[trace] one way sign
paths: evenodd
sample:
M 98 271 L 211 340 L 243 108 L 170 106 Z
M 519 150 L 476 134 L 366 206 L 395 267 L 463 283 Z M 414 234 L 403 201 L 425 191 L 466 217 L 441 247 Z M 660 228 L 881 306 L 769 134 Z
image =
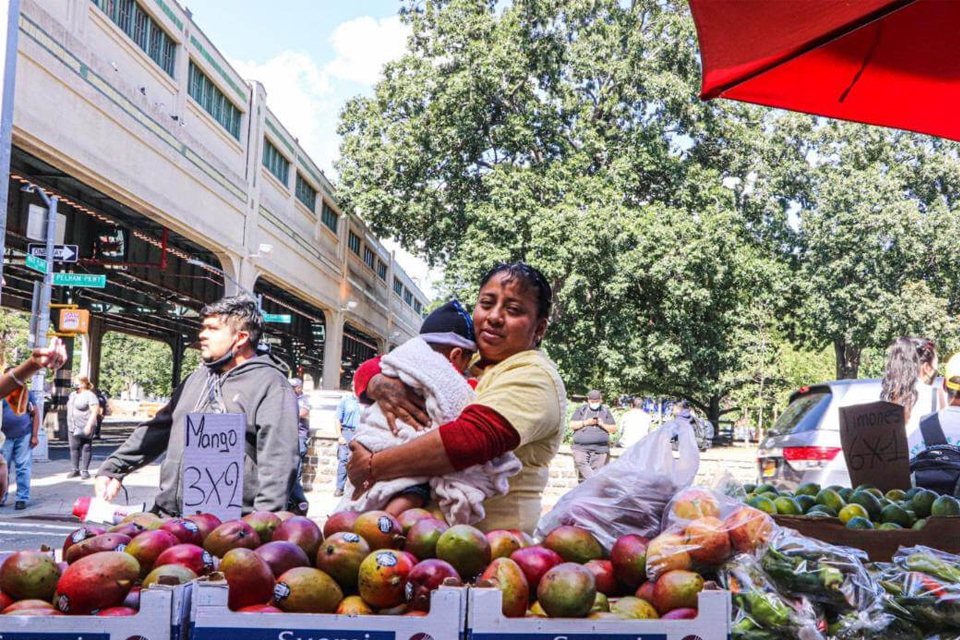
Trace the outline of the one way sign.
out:
M 54 250 L 54 260 L 57 262 L 64 262 L 73 263 L 77 262 L 79 254 L 78 245 L 61 245 L 57 244 Z M 46 246 L 42 244 L 36 244 L 32 243 L 27 245 L 29 254 L 42 259 L 46 259 Z

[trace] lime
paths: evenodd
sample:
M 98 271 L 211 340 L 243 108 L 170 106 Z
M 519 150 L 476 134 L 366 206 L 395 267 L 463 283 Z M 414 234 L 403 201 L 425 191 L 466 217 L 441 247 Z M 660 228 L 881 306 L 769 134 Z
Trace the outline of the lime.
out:
M 868 519 L 864 517 L 854 517 L 846 523 L 847 528 L 859 530 L 874 529 L 873 523 Z
M 816 505 L 816 500 L 814 496 L 804 494 L 802 495 L 798 495 L 795 499 L 796 501 L 803 511 L 805 513 L 809 512 L 810 509 Z
M 768 492 L 763 492 L 758 495 L 760 495 L 767 498 L 771 500 L 775 500 L 780 495 L 777 493 L 772 492 L 766 491 Z
M 781 496 L 773 500 L 778 514 L 789 515 L 803 515 L 803 510 L 795 498 Z
M 850 498 L 854 492 L 854 490 L 850 488 L 842 488 L 837 491 L 838 495 L 845 501 L 849 501 Z
M 839 492 L 841 489 L 846 488 L 841 485 L 831 485 L 825 488 Z
M 905 491 L 898 489 L 892 489 L 886 493 L 885 497 L 889 500 L 893 502 L 900 502 L 904 500 L 906 496 Z
M 907 490 L 904 495 L 904 499 L 908 500 L 913 499 L 911 498 L 922 489 L 915 487 L 914 487 Z
M 757 486 L 754 492 L 758 494 L 768 493 L 772 493 L 778 496 L 778 491 L 773 485 L 765 483 Z
M 809 482 L 801 485 L 796 489 L 795 494 L 797 497 L 804 495 L 808 496 L 815 497 L 819 492 L 821 488 L 818 483 Z
M 835 512 L 837 512 L 845 506 L 844 500 L 839 496 L 837 492 L 830 489 L 823 489 L 816 495 L 816 500 L 817 504 L 823 505 L 831 508 Z
M 926 519 L 918 519 L 911 527 L 912 530 L 919 530 L 924 528 L 926 524 Z
M 922 489 L 915 494 L 911 500 L 911 504 L 912 508 L 920 518 L 927 518 L 931 513 L 932 505 L 938 496 L 935 492 L 928 490 Z
M 876 527 L 880 530 L 902 530 L 904 527 L 896 523 L 892 522 L 885 522 Z
M 863 490 L 873 495 L 879 499 L 883 499 L 884 495 L 882 491 L 874 487 L 870 487 Z
M 777 508 L 774 501 L 762 495 L 758 495 L 751 499 L 747 504 L 768 514 L 774 515 L 777 514 Z
M 879 520 L 885 524 L 891 523 L 896 524 L 900 527 L 907 527 L 911 526 L 914 520 L 905 509 L 893 504 L 891 504 L 883 509 Z
M 743 485 L 743 489 L 745 493 L 750 494 L 750 493 L 754 493 L 756 489 L 756 485 L 751 483 L 747 483 Z
M 838 516 L 842 523 L 846 524 L 852 520 L 857 518 L 864 519 L 870 519 L 867 510 L 861 505 L 852 502 L 840 510 Z
M 864 507 L 872 520 L 879 520 L 882 511 L 882 507 L 878 498 L 869 490 L 856 490 L 847 501 L 852 504 L 858 504 Z
M 942 495 L 933 502 L 931 509 L 931 516 L 936 516 L 940 517 L 949 516 L 956 516 L 960 515 L 960 502 L 952 496 L 946 495 Z
M 837 512 L 833 509 L 827 506 L 819 504 L 815 504 L 807 513 L 807 515 L 816 516 L 837 517 Z

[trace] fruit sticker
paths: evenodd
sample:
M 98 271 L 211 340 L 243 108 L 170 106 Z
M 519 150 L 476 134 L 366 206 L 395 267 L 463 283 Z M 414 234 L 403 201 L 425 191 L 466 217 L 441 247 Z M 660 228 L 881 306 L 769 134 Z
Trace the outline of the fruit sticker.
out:
M 414 584 L 408 581 L 405 585 L 404 590 L 405 600 L 409 602 L 413 599 L 414 591 Z
M 193 522 L 189 520 L 182 521 L 182 526 L 189 531 L 195 533 L 199 532 L 199 527 Z
M 57 604 L 58 609 L 64 613 L 69 613 L 70 609 L 70 605 L 68 596 L 64 595 L 60 595 L 58 599 Z
M 290 587 L 286 584 L 281 582 L 275 585 L 273 591 L 274 600 L 277 602 L 281 602 L 285 599 L 290 595 L 291 591 Z
M 214 560 L 212 555 L 208 551 L 204 550 L 202 554 L 202 560 L 204 567 L 208 570 L 212 570 L 214 566 Z
M 390 518 L 382 516 L 378 520 L 378 527 L 382 533 L 386 534 L 392 532 L 393 526 Z
M 351 543 L 356 543 L 360 541 L 360 536 L 354 533 L 347 532 L 342 535 L 343 539 Z M 389 531 L 385 531 L 385 533 L 387 532 Z
M 81 528 L 72 534 L 71 539 L 73 543 L 78 543 L 86 539 L 87 530 L 85 528 Z
M 126 549 L 127 545 L 123 543 L 121 543 L 116 546 L 114 550 L 117 552 L 122 552 Z
M 381 552 L 376 555 L 376 559 L 378 564 L 385 567 L 391 567 L 396 566 L 397 562 L 397 558 L 393 553 L 387 552 Z

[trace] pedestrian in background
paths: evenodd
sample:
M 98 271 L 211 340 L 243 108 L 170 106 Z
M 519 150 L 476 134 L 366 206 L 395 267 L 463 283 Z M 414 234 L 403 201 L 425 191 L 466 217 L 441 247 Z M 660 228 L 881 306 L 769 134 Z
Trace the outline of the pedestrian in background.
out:
M 24 510 L 30 499 L 30 481 L 32 470 L 32 451 L 38 443 L 39 415 L 31 394 L 25 414 L 17 415 L 4 398 L 2 402 L 2 432 L 5 438 L 2 448 L 3 458 L 9 462 L 11 473 L 15 478 L 17 487 L 15 499 L 15 510 Z M 7 488 L 0 495 L 0 506 L 5 506 L 7 499 Z M 5 370 L 8 374 L 12 367 Z
M 67 478 L 79 477 L 86 479 L 90 478 L 89 469 L 92 453 L 92 443 L 100 407 L 98 397 L 93 391 L 93 386 L 88 377 L 80 375 L 76 377 L 74 383 L 74 390 L 69 396 L 67 406 L 67 420 L 72 470 Z
M 932 340 L 928 338 L 903 336 L 895 340 L 888 349 L 883 379 L 881 383 L 881 400 L 904 406 L 906 428 L 908 439 L 918 428 L 921 417 L 939 410 L 942 403 L 939 400 L 939 391 L 933 384 L 936 378 L 939 362 L 936 348 Z
M 343 397 L 337 407 L 335 424 L 338 438 L 337 458 L 338 464 L 335 497 L 343 496 L 345 483 L 347 478 L 347 464 L 350 459 L 349 443 L 354 437 L 360 421 L 361 407 L 355 394 L 352 391 Z
M 596 473 L 606 464 L 610 447 L 610 435 L 616 432 L 617 426 L 614 418 L 608 407 L 602 404 L 602 396 L 599 390 L 594 389 L 589 392 L 587 398 L 588 402 L 580 406 L 575 412 L 570 422 L 570 426 L 574 433 L 572 449 L 574 463 L 578 473 L 579 481 L 582 482 Z
M 290 505 L 290 510 L 299 515 L 306 515 L 309 509 L 309 505 L 304 490 L 302 481 L 304 460 L 306 456 L 309 437 L 309 417 L 310 413 L 309 400 L 304 396 L 302 378 L 294 378 L 289 381 L 297 397 L 298 409 L 298 445 L 299 457 L 296 480 L 291 494 Z
M 643 408 L 643 401 L 640 397 L 635 397 L 632 402 L 632 408 L 624 414 L 621 420 L 621 426 L 620 447 L 627 448 L 649 434 L 651 427 L 651 417 Z

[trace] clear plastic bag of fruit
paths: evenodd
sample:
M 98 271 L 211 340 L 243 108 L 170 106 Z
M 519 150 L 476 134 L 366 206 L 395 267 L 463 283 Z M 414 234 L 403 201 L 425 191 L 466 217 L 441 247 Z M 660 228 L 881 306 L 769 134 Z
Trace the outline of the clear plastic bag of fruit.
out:
M 680 490 L 671 500 L 664 511 L 661 534 L 651 542 L 647 556 L 647 572 L 650 580 L 671 569 L 711 569 L 723 563 L 736 553 L 754 553 L 773 537 L 777 526 L 768 514 L 748 506 L 722 492 L 696 486 Z
M 659 533 L 661 517 L 664 508 L 677 491 L 691 483 L 699 466 L 699 452 L 692 427 L 686 426 L 676 429 L 658 429 L 627 449 L 619 458 L 565 494 L 551 511 L 540 518 L 535 534 L 539 539 L 561 525 L 575 525 L 590 531 L 608 552 L 618 538 L 629 533 L 650 537 Z M 679 457 L 674 457 L 671 441 L 675 434 L 678 441 Z
M 894 557 L 894 564 L 887 566 L 879 581 L 892 603 L 900 610 L 905 612 L 905 616 L 928 633 L 953 632 L 960 630 L 960 584 L 954 578 L 955 567 L 944 559 L 952 555 L 924 547 L 902 548 Z
M 733 605 L 732 636 L 735 640 L 784 640 L 798 638 L 805 640 L 823 640 L 823 635 L 819 632 L 817 613 L 807 598 L 788 598 L 781 594 L 765 574 L 757 559 L 748 554 L 739 554 L 720 567 L 717 572 L 720 584 L 730 591 Z
M 811 600 L 828 606 L 838 613 L 853 611 L 872 611 L 882 604 L 882 589 L 866 570 L 867 556 L 863 551 L 846 547 L 841 547 L 803 536 L 789 529 L 780 529 L 761 556 L 759 564 L 782 593 L 807 597 Z

